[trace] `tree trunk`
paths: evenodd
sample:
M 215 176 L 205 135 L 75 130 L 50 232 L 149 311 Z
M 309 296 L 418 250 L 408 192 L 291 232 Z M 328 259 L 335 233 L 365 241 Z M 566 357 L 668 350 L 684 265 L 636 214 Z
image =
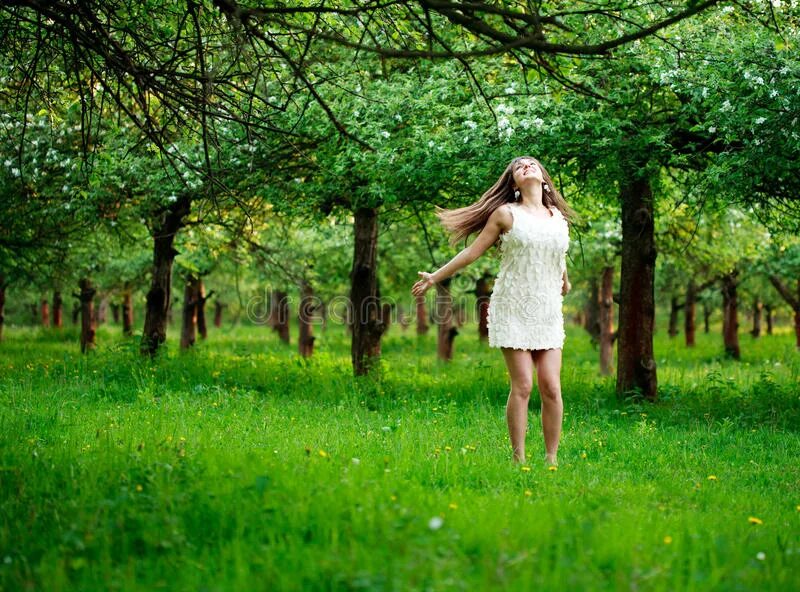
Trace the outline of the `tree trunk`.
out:
M 41 318 L 41 322 L 42 326 L 47 328 L 50 327 L 50 319 L 49 304 L 47 299 L 42 298 L 40 304 Z
M 277 332 L 280 338 L 284 343 L 289 344 L 290 340 L 289 310 L 288 297 L 287 292 L 276 290 L 272 290 L 270 296 L 270 323 L 275 332 Z
M 679 301 L 678 297 L 672 295 L 670 305 L 670 313 L 668 329 L 668 334 L 671 339 L 678 335 L 678 322 L 680 309 L 684 306 Z
M 53 318 L 53 327 L 58 328 L 63 328 L 63 299 L 60 290 L 55 290 L 53 294 L 52 308 Z
M 766 313 L 765 317 L 767 328 L 767 334 L 772 336 L 773 332 L 773 306 L 767 303 L 764 307 Z
M 303 357 L 312 357 L 315 338 L 313 335 L 313 325 L 315 306 L 315 301 L 312 285 L 304 278 L 300 283 L 300 300 L 298 308 L 298 314 L 299 336 L 298 344 L 299 354 Z
M 584 322 L 583 326 L 594 341 L 599 341 L 601 332 L 600 323 L 600 314 L 599 305 L 601 296 L 599 286 L 596 278 L 592 277 L 589 281 L 589 296 L 585 303 L 583 316 Z
M 108 294 L 103 294 L 100 299 L 97 307 L 95 311 L 96 317 L 96 322 L 98 325 L 107 323 L 107 314 L 109 302 L 109 298 Z
M 132 294 L 131 290 L 127 290 L 123 293 L 122 312 L 123 335 L 127 336 L 131 336 L 133 332 L 133 324 L 134 320 L 133 315 L 133 309 Z
M 191 198 L 184 194 L 171 204 L 154 228 L 153 236 L 154 242 L 152 279 L 150 288 L 146 297 L 146 311 L 140 352 L 154 356 L 166 339 L 167 321 L 171 302 L 171 285 L 173 261 L 178 252 L 173 247 L 176 234 L 183 225 L 185 216 L 189 214 L 191 206 Z
M 491 278 L 491 274 L 486 272 L 477 280 L 475 288 L 476 302 L 476 308 L 478 320 L 478 326 L 479 340 L 484 342 L 488 340 L 488 315 L 490 299 L 492 291 Z
M 399 304 L 397 306 L 397 316 L 398 324 L 400 325 L 403 332 L 406 332 L 410 323 L 409 315 L 405 311 L 404 307 Z
M 436 300 L 435 305 L 437 332 L 437 355 L 440 360 L 448 361 L 452 359 L 453 351 L 453 342 L 458 332 L 457 328 L 454 325 L 455 318 L 453 308 L 453 301 L 449 288 L 452 278 L 447 278 L 435 284 L 436 290 Z
M 787 287 L 777 275 L 770 275 L 769 279 L 774 286 L 787 303 L 792 307 L 794 314 L 794 323 L 796 339 L 796 347 L 800 350 L 800 278 L 797 279 L 796 290 L 795 294 L 792 293 L 788 286 Z M 770 308 L 769 329 L 771 335 L 772 321 Z
M 197 307 L 197 330 L 200 336 L 203 340 L 207 339 L 208 334 L 206 316 L 206 301 L 214 294 L 214 289 L 206 295 L 204 283 L 202 278 L 198 278 L 197 289 L 197 296 L 198 300 Z
M 119 303 L 113 302 L 110 305 L 110 310 L 111 308 L 113 322 L 117 325 L 120 321 L 120 307 Z
M 215 300 L 214 324 L 217 328 L 221 327 L 222 319 L 222 311 L 224 306 L 219 300 Z
M 73 305 L 72 312 L 72 324 L 76 326 L 79 322 L 81 312 L 81 308 L 80 303 L 75 303 L 77 304 Z
M 613 290 L 614 270 L 612 266 L 607 266 L 603 269 L 598 296 L 599 299 L 597 309 L 599 312 L 599 318 L 598 325 L 600 330 L 599 334 L 600 354 L 600 371 L 602 375 L 610 375 L 613 356 L 613 345 L 615 338 L 613 326 L 614 312 Z M 593 285 L 597 286 L 596 280 Z
M 355 375 L 364 375 L 379 367 L 381 348 L 381 339 L 385 325 L 381 317 L 382 312 L 377 294 L 377 260 L 378 214 L 375 208 L 360 208 L 355 211 L 354 228 L 354 249 L 353 266 L 351 274 L 351 291 L 352 327 L 351 358 Z
M 696 317 L 696 285 L 693 279 L 690 279 L 687 286 L 686 299 L 684 313 L 684 319 L 685 341 L 687 347 L 694 347 L 695 343 Z
M 193 275 L 189 275 L 186 279 L 184 286 L 184 293 L 182 319 L 181 337 L 180 344 L 181 349 L 187 349 L 194 346 L 196 339 L 198 300 L 199 292 L 198 286 L 199 278 Z
M 418 336 L 421 335 L 427 334 L 429 328 L 427 316 L 428 317 L 425 296 L 415 296 L 416 314 L 416 331 Z
M 704 324 L 704 333 L 708 334 L 710 331 L 710 317 L 713 311 L 711 307 L 708 303 L 704 302 L 703 304 Z
M 737 280 L 738 270 L 732 272 L 727 274 L 722 277 L 723 315 L 723 334 L 724 346 L 726 354 L 736 360 L 740 360 L 740 352 L 738 336 L 737 297 Z
M 652 191 L 647 177 L 628 178 L 623 184 L 620 193 L 622 217 L 622 257 L 620 287 L 617 376 L 616 390 L 621 395 L 637 389 L 646 399 L 653 400 L 657 399 L 657 381 L 656 364 L 653 354 L 653 335 L 655 314 L 654 293 L 654 274 L 657 255 L 654 236 L 654 212 Z
M 755 338 L 760 337 L 761 333 L 762 316 L 763 304 L 760 299 L 761 298 L 756 297 L 753 302 L 753 307 L 752 311 L 753 319 L 753 327 L 751 331 L 751 335 Z
M 84 353 L 95 347 L 96 326 L 95 322 L 94 305 L 94 299 L 96 291 L 91 282 L 87 277 L 79 281 L 80 292 L 74 295 L 80 300 L 81 324 L 81 352 Z

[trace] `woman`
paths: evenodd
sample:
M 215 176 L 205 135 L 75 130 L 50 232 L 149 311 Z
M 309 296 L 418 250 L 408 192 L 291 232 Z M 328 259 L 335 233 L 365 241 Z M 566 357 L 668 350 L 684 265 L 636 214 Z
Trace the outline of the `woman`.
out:
M 412 294 L 419 297 L 437 282 L 451 276 L 474 261 L 500 239 L 502 260 L 489 305 L 489 346 L 502 349 L 511 382 L 506 414 L 514 461 L 524 462 L 528 404 L 535 366 L 542 403 L 541 414 L 546 453 L 545 463 L 557 466 L 557 452 L 562 425 L 563 405 L 561 397 L 560 374 L 564 338 L 562 299 L 571 288 L 566 271 L 566 252 L 569 246 L 568 220 L 576 215 L 555 188 L 547 172 L 535 158 L 516 157 L 494 185 L 475 204 L 455 210 L 438 209 L 437 214 L 445 227 L 452 232 L 451 244 L 479 231 L 475 241 L 434 273 L 419 272 L 421 279 L 413 285 Z

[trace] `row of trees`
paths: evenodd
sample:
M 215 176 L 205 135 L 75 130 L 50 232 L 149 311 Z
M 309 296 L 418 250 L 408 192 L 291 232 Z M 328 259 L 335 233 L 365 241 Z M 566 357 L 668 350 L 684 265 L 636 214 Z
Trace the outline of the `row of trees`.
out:
M 356 374 L 367 373 L 381 354 L 382 308 L 362 305 L 410 282 L 407 275 L 378 284 L 378 242 L 403 220 L 416 220 L 416 231 L 383 249 L 389 261 L 399 253 L 440 263 L 450 255 L 430 221 L 430 204 L 456 205 L 476 198 L 514 155 L 534 152 L 557 174 L 564 193 L 585 218 L 572 229 L 586 235 L 582 246 L 603 242 L 591 233 L 601 220 L 621 219 L 617 390 L 655 397 L 657 384 L 652 348 L 657 226 L 680 202 L 696 220 L 702 211 L 738 202 L 774 232 L 797 225 L 797 139 L 791 121 L 797 111 L 798 63 L 787 40 L 796 32 L 797 16 L 791 7 L 769 8 L 757 2 L 715 11 L 712 2 L 689 5 L 666 2 L 606 11 L 589 4 L 547 14 L 479 3 L 364 4 L 346 8 L 247 8 L 220 1 L 163 5 L 157 1 L 124 8 L 99 2 L 63 3 L 14 2 L 3 8 L 5 126 L 1 193 L 7 201 L 0 240 L 2 284 L 67 269 L 86 277 L 127 255 L 140 261 L 143 243 L 152 245 L 142 350 L 153 355 L 165 339 L 173 265 L 184 235 L 195 249 L 198 277 L 226 251 L 234 266 L 255 253 L 285 277 L 311 284 L 319 261 L 339 265 L 342 257 L 317 257 L 325 241 L 312 232 L 296 251 L 285 251 L 278 229 L 304 221 L 320 227 L 352 222 L 354 244 L 348 284 L 353 307 L 353 363 Z M 791 297 L 789 256 L 775 275 Z M 448 286 L 440 286 L 440 301 L 446 309 Z M 102 258 L 113 238 L 116 257 Z M 774 18 L 755 23 L 761 13 Z

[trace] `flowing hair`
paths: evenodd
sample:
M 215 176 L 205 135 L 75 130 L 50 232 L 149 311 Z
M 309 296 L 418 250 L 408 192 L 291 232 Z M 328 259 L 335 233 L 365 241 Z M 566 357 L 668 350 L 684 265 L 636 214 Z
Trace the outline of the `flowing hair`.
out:
M 517 164 L 522 160 L 531 160 L 535 162 L 542 172 L 543 183 L 542 200 L 544 206 L 557 208 L 568 222 L 576 219 L 576 213 L 566 202 L 554 185 L 549 174 L 537 159 L 526 156 L 521 156 L 513 159 L 499 178 L 482 196 L 479 200 L 465 207 L 449 210 L 436 206 L 436 214 L 445 228 L 451 233 L 450 244 L 454 245 L 474 233 L 478 233 L 483 229 L 492 213 L 498 208 L 507 203 L 515 203 L 513 172 Z

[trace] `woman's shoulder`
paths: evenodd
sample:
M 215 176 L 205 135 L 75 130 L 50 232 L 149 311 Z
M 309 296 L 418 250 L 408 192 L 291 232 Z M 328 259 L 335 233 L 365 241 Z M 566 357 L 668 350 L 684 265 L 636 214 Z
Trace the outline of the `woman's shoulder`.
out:
M 506 203 L 496 208 L 490 215 L 489 220 L 499 225 L 503 232 L 510 229 L 513 224 L 513 217 L 514 217 L 512 204 Z

